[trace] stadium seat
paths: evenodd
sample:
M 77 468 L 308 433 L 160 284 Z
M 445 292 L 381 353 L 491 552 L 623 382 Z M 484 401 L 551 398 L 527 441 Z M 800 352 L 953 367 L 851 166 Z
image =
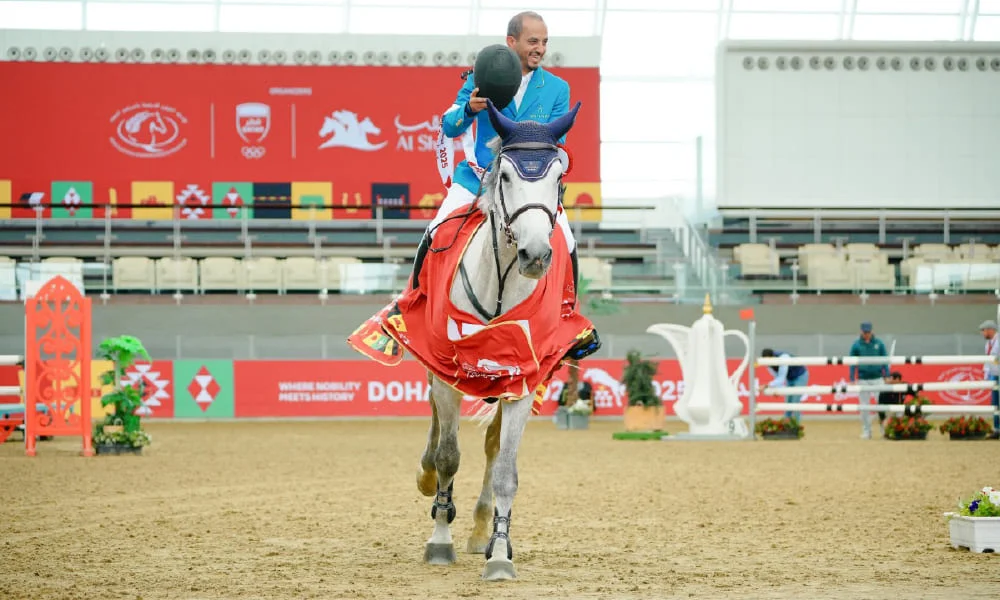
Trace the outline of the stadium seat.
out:
M 279 260 L 273 257 L 256 257 L 242 260 L 242 265 L 245 286 L 248 291 L 272 291 L 280 294 L 284 292 L 282 273 L 282 267 Z
M 612 266 L 608 261 L 592 257 L 580 257 L 578 262 L 580 276 L 589 280 L 587 288 L 591 291 L 602 291 L 610 290 L 612 286 Z
M 141 290 L 156 293 L 156 278 L 154 261 L 147 257 L 121 257 L 112 260 L 112 282 L 113 290 L 116 294 L 121 290 Z
M 743 243 L 734 248 L 733 255 L 734 260 L 740 267 L 740 276 L 777 276 L 780 272 L 780 261 L 778 253 L 767 244 L 751 243 Z
M 239 259 L 227 257 L 208 257 L 199 262 L 201 288 L 202 292 L 209 291 L 242 291 L 245 287 L 245 272 Z
M 174 257 L 156 259 L 156 290 L 161 291 L 184 291 L 189 290 L 193 293 L 198 293 L 199 288 L 197 263 L 193 258 L 187 257 L 175 258 Z

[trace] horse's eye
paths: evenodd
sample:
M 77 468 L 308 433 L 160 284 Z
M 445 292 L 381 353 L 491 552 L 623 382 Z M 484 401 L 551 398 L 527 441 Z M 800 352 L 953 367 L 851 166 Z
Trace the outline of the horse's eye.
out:
M 505 183 L 509 181 L 509 177 L 507 173 L 503 171 L 500 175 L 500 177 L 501 181 Z

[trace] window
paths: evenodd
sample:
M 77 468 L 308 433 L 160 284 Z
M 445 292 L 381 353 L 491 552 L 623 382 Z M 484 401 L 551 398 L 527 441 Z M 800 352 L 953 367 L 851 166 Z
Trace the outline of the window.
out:
M 864 15 L 858 14 L 855 18 L 853 39 L 862 40 L 955 40 L 959 38 L 959 18 L 955 16 L 938 15 L 932 16 L 890 15 Z
M 86 28 L 93 30 L 128 31 L 213 31 L 215 27 L 215 7 L 212 3 L 198 4 L 189 3 L 181 4 L 152 3 L 147 2 L 87 2 Z
M 939 14 L 958 14 L 962 12 L 964 0 L 857 0 L 857 13 L 885 13 L 924 14 L 928 13 Z
M 343 6 L 349 0 L 219 0 L 223 5 L 230 4 L 272 5 L 287 6 L 311 5 L 332 6 L 332 5 Z M 184 0 L 187 1 L 206 1 L 204 0 Z M 215 0 L 207 0 L 212 3 Z
M 840 35 L 840 16 L 835 14 L 795 14 L 779 13 L 775 14 L 757 13 L 733 13 L 730 17 L 728 37 L 732 39 L 780 39 L 813 40 L 838 39 Z
M 288 33 L 327 33 L 344 31 L 344 8 L 331 6 L 277 6 L 238 4 L 224 4 L 220 7 L 219 20 L 219 30 L 225 32 L 265 32 Z
M 679 196 L 683 198 L 693 198 L 696 188 L 694 179 L 673 180 L 665 179 L 638 181 L 615 179 L 602 166 L 602 179 L 601 183 L 602 197 L 606 199 L 626 199 L 624 204 L 633 205 L 626 200 L 631 199 L 662 198 L 673 196 Z M 706 197 L 708 197 L 706 185 Z M 610 202 L 604 201 L 610 206 Z
M 602 73 L 611 76 L 637 76 L 641 77 L 676 76 L 707 77 L 714 73 L 718 24 L 716 15 L 711 13 L 653 13 L 645 14 L 625 12 L 607 13 L 606 21 L 602 45 Z
M 390 6 L 415 6 L 421 8 L 456 7 L 468 8 L 470 4 L 470 0 L 425 0 L 421 3 L 418 3 L 413 0 L 350 0 L 352 7 L 365 6 L 383 7 Z M 342 0 L 332 0 L 336 3 L 340 3 Z M 292 2 L 296 2 L 300 0 L 286 0 Z
M 83 25 L 83 17 L 82 4 L 78 2 L 15 1 L 0 1 L 0 21 L 5 29 L 54 29 L 58 30 L 73 29 L 81 29 Z
M 718 11 L 721 5 L 721 0 L 606 0 L 607 11 L 622 10 L 646 10 L 669 11 Z
M 508 14 L 508 19 L 512 16 L 522 11 L 535 11 L 542 15 L 543 19 L 548 20 L 547 12 L 552 9 L 575 9 L 593 7 L 596 3 L 577 0 L 537 0 L 519 5 L 508 0 L 479 0 L 478 5 L 486 10 L 492 8 L 501 9 Z M 437 0 L 421 0 L 429 5 L 437 2 Z M 469 0 L 465 0 L 463 4 L 470 4 Z
M 787 12 L 805 13 L 810 12 L 832 12 L 839 13 L 842 8 L 842 0 L 732 0 L 732 11 Z
M 1000 41 L 1000 17 L 988 16 L 981 16 L 977 19 L 974 37 L 974 41 Z
M 351 33 L 364 34 L 413 34 L 423 32 L 438 32 L 445 30 L 452 34 L 463 34 L 467 32 L 470 19 L 470 8 L 460 8 L 429 9 L 421 8 L 379 8 L 352 6 L 349 13 L 349 29 Z
M 602 178 L 619 182 L 686 181 L 690 182 L 695 180 L 697 175 L 696 145 L 692 142 L 678 143 L 615 143 L 605 142 L 601 147 Z
M 594 10 L 559 10 L 537 11 L 543 18 L 547 27 L 551 43 L 560 37 L 583 36 L 591 36 L 596 35 L 596 19 Z M 506 9 L 485 9 L 479 11 L 478 29 L 475 33 L 481 35 L 502 37 L 506 35 L 507 27 L 511 17 L 519 11 Z
M 601 85 L 601 140 L 608 142 L 644 142 L 673 140 L 690 141 L 699 136 L 714 135 L 715 109 L 715 89 L 710 81 L 698 82 L 606 82 Z

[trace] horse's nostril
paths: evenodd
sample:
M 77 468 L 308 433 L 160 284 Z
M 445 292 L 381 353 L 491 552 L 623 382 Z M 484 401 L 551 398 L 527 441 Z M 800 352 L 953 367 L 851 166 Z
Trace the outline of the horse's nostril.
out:
M 552 257 L 552 250 L 550 247 L 545 253 L 542 258 L 543 263 L 549 263 Z
M 519 261 L 523 262 L 527 262 L 530 260 L 530 256 L 528 252 L 524 249 L 518 249 L 518 253 L 517 251 Z

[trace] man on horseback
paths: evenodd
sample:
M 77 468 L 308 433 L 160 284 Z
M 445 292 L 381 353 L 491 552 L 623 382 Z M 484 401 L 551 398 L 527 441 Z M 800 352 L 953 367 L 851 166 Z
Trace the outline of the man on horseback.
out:
M 417 285 L 418 276 L 436 226 L 457 208 L 474 201 L 480 191 L 481 179 L 495 155 L 486 144 L 497 135 L 486 114 L 486 102 L 489 98 L 505 116 L 515 121 L 531 120 L 548 124 L 569 111 L 570 86 L 567 82 L 541 67 L 540 63 L 546 52 L 548 37 L 547 28 L 541 16 L 534 12 L 526 11 L 513 16 L 508 25 L 506 44 L 519 59 L 519 64 L 508 62 L 502 49 L 487 48 L 477 59 L 477 70 L 469 75 L 451 107 L 446 111 L 442 120 L 442 132 L 446 137 L 455 138 L 465 133 L 476 121 L 475 149 L 473 158 L 469 156 L 455 167 L 454 177 L 442 205 L 430 223 L 417 251 L 413 269 L 413 285 Z M 576 273 L 577 265 L 576 242 L 564 211 L 560 211 L 556 221 L 564 233 Z
M 416 288 L 423 262 L 430 247 L 433 234 L 438 225 L 459 207 L 472 203 L 481 192 L 482 178 L 495 157 L 487 143 L 497 136 L 485 110 L 488 98 L 507 117 L 514 121 L 530 120 L 549 124 L 569 111 L 570 87 L 566 81 L 539 66 L 547 50 L 548 34 L 547 27 L 540 14 L 525 10 L 513 16 L 508 24 L 506 45 L 514 54 L 501 47 L 490 47 L 482 51 L 476 61 L 476 69 L 469 75 L 451 107 L 445 112 L 441 123 L 443 136 L 456 138 L 468 132 L 475 120 L 476 126 L 474 153 L 457 165 L 446 196 L 423 236 L 414 259 L 412 285 Z M 574 283 L 579 281 L 576 241 L 564 210 L 560 210 L 555 221 L 563 232 L 571 258 Z M 578 299 L 573 288 L 574 308 Z M 516 55 L 518 62 L 507 59 Z M 565 144 L 565 135 L 559 142 Z M 563 160 L 570 161 L 567 153 Z
M 479 53 L 473 72 L 468 75 L 454 102 L 441 118 L 441 129 L 444 137 L 453 139 L 468 133 L 472 123 L 476 123 L 474 151 L 455 167 L 454 176 L 450 179 L 446 196 L 423 236 L 416 252 L 410 283 L 413 289 L 419 288 L 421 271 L 428 252 L 432 251 L 432 241 L 437 227 L 460 207 L 475 204 L 476 198 L 483 193 L 482 180 L 495 158 L 495 153 L 487 144 L 498 136 L 486 109 L 488 99 L 509 120 L 551 123 L 569 112 L 570 86 L 566 81 L 541 67 L 540 63 L 546 52 L 548 33 L 542 17 L 534 12 L 526 11 L 517 14 L 509 21 L 505 47 L 500 45 L 489 46 Z M 576 242 L 564 210 L 559 210 L 556 219 L 569 250 L 574 284 L 571 310 L 575 312 L 578 303 L 576 287 L 579 277 Z M 384 352 L 386 364 L 396 364 L 401 358 L 401 350 L 385 333 L 377 333 L 378 340 L 369 342 L 369 347 Z M 570 358 L 579 359 L 594 353 L 601 345 L 596 331 L 581 341 L 566 355 Z M 371 331 L 376 323 L 387 316 L 391 303 L 359 330 Z M 560 150 L 565 167 L 569 166 L 569 154 Z M 565 144 L 565 134 L 558 143 Z

